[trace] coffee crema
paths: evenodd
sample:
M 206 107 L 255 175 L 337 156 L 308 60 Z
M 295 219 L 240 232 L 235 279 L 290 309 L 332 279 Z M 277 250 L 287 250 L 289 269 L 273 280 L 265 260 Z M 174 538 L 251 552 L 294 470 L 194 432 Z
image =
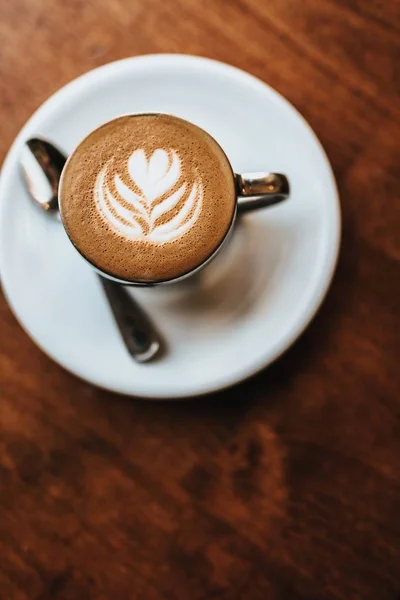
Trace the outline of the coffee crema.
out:
M 126 281 L 149 282 L 175 279 L 193 270 L 209 258 L 224 239 L 231 225 L 235 213 L 236 197 L 234 178 L 228 159 L 213 138 L 196 126 L 176 117 L 159 114 L 147 114 L 120 117 L 100 127 L 83 140 L 68 161 L 63 174 L 60 189 L 60 205 L 63 222 L 70 239 L 83 256 L 96 267 L 107 274 Z

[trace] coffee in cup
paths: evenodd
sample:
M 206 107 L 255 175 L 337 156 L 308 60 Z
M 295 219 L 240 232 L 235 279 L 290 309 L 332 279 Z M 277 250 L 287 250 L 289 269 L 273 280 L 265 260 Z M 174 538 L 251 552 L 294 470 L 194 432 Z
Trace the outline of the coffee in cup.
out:
M 234 175 L 228 159 L 216 141 L 202 129 L 177 117 L 161 114 L 142 114 L 120 117 L 98 128 L 84 139 L 70 157 L 63 172 L 60 188 L 60 206 L 63 223 L 69 237 L 81 254 L 98 270 L 121 281 L 149 283 L 175 280 L 196 269 L 211 257 L 225 239 L 235 217 L 237 201 Z

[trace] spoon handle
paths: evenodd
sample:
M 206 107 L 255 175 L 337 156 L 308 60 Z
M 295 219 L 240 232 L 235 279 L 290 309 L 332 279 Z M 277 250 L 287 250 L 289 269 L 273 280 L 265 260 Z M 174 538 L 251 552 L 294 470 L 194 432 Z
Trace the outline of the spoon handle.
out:
M 143 363 L 152 360 L 162 347 L 162 341 L 160 336 L 148 316 L 138 303 L 130 296 L 124 286 L 118 285 L 104 277 L 98 276 L 110 305 L 115 320 L 126 347 L 131 356 L 137 361 Z

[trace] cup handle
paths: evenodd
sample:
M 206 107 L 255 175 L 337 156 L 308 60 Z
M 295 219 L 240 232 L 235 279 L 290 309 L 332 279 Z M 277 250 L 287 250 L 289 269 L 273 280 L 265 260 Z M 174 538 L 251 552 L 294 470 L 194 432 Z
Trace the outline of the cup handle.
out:
M 277 173 L 256 172 L 254 173 L 236 174 L 235 176 L 238 196 L 237 201 L 237 208 L 239 213 L 246 212 L 254 209 L 271 206 L 288 198 L 290 193 L 289 181 L 285 175 Z

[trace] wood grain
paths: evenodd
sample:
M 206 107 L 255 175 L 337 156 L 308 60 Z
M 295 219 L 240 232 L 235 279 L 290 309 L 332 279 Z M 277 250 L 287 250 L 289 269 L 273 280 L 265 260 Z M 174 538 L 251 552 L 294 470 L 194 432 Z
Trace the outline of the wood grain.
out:
M 67 374 L 41 353 L 18 326 L 2 298 L 0 302 L 0 600 L 138 599 L 143 600 L 396 600 L 400 593 L 400 387 L 399 364 L 400 229 L 399 174 L 400 155 L 399 58 L 400 3 L 396 0 L 316 0 L 310 3 L 293 0 L 168 0 L 73 0 L 63 3 L 50 0 L 0 0 L 0 53 L 1 159 L 25 120 L 42 101 L 67 81 L 98 65 L 125 56 L 153 52 L 186 52 L 220 59 L 252 72 L 284 94 L 308 119 L 325 146 L 338 178 L 344 218 L 343 247 L 336 278 L 321 311 L 301 339 L 279 362 L 246 383 L 216 396 L 187 403 L 156 404 L 119 397 L 93 388 Z

